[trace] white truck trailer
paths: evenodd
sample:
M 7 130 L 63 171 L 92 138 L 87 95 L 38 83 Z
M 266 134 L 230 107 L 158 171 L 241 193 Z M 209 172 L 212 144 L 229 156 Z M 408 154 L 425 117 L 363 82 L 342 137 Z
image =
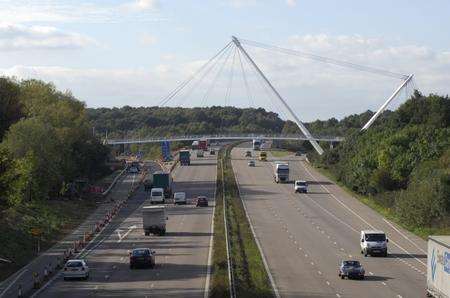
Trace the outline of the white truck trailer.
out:
M 165 206 L 144 206 L 142 210 L 143 226 L 144 232 L 146 236 L 153 234 L 161 236 L 165 235 L 166 229 L 166 220 L 168 219 L 166 213 Z
M 450 236 L 429 236 L 428 241 L 427 271 L 427 294 L 429 297 L 444 298 L 450 298 Z
M 289 182 L 289 164 L 285 162 L 276 162 L 274 165 L 274 179 L 276 183 Z

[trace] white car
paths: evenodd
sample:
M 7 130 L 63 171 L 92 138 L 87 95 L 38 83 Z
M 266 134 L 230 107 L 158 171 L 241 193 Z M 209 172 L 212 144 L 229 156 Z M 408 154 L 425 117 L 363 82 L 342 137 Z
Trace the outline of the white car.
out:
M 152 188 L 150 194 L 150 203 L 153 204 L 158 203 L 156 204 L 163 203 L 164 203 L 165 199 L 164 194 L 164 189 L 162 188 Z
M 294 184 L 294 190 L 297 194 L 297 192 L 303 193 L 307 193 L 307 182 L 303 180 L 296 180 Z
M 68 260 L 64 267 L 63 272 L 63 276 L 64 280 L 67 280 L 71 278 L 77 278 L 88 279 L 89 277 L 89 268 L 84 259 L 72 259 L 72 260 Z
M 360 241 L 361 253 L 365 255 L 363 256 L 372 255 L 370 256 L 378 254 L 387 258 L 388 252 L 387 244 L 389 241 L 386 236 L 386 235 L 383 231 L 373 230 L 362 230 L 361 232 Z
M 130 172 L 128 173 L 132 173 L 135 174 L 139 173 L 139 169 L 137 167 L 131 166 L 133 167 L 130 167 L 128 171 Z
M 186 195 L 186 193 L 184 192 L 175 192 L 173 196 L 174 200 L 174 204 L 187 204 Z

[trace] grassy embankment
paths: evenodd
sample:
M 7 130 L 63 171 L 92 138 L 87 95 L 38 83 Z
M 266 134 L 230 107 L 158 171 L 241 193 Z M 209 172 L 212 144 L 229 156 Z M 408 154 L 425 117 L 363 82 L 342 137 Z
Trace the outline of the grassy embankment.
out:
M 232 262 L 236 292 L 236 296 L 241 297 L 273 297 L 271 285 L 258 248 L 249 225 L 236 183 L 231 163 L 230 154 L 232 146 L 229 146 L 219 152 L 218 183 L 220 182 L 221 174 L 221 165 L 223 165 L 225 188 L 226 211 L 228 224 L 229 238 L 231 248 L 230 255 Z M 214 260 L 212 296 L 217 297 L 224 297 L 228 292 L 223 288 L 228 284 L 227 271 L 226 246 L 224 234 L 223 219 L 223 204 L 219 202 L 216 207 L 215 222 L 220 226 L 215 226 Z M 222 195 L 216 197 L 217 201 L 222 201 Z M 220 292 L 220 288 L 215 288 L 216 284 L 222 287 L 223 292 Z M 219 190 L 222 185 L 218 185 Z
M 42 234 L 40 243 L 41 251 L 48 249 L 58 241 L 62 239 L 87 218 L 97 207 L 96 201 L 92 198 L 68 200 L 48 200 L 22 204 L 20 207 L 12 208 L 0 211 L 0 249 L 0 257 L 13 261 L 12 263 L 0 263 L 0 281 L 3 280 L 31 261 L 37 254 L 37 238 L 31 234 L 31 229 L 36 228 L 42 231 Z M 97 182 L 96 185 L 105 186 L 110 184 L 119 171 L 116 171 Z
M 272 149 L 268 151 L 272 154 L 273 157 L 278 158 L 286 157 L 287 156 L 293 154 L 293 152 L 285 150 L 277 149 Z
M 326 169 L 318 167 L 313 167 L 327 177 L 343 189 L 350 195 L 356 198 L 363 203 L 379 213 L 384 217 L 389 220 L 395 223 L 418 236 L 426 240 L 429 235 L 450 235 L 450 228 L 442 228 L 422 227 L 410 226 L 403 223 L 396 215 L 395 210 L 386 207 L 377 202 L 373 197 L 367 196 L 362 195 L 355 192 L 350 189 L 342 183 L 338 181 L 332 173 Z

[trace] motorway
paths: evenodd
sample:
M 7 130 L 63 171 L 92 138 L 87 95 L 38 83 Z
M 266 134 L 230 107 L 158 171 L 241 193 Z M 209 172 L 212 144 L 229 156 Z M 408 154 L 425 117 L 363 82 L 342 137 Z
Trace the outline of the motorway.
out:
M 256 161 L 256 167 L 248 167 L 247 162 L 249 158 L 244 158 L 245 148 L 235 148 L 232 152 L 232 163 L 244 203 L 272 275 L 279 295 L 285 297 L 424 297 L 426 284 L 426 242 L 419 238 L 387 221 L 380 215 L 345 192 L 328 179 L 309 166 L 302 157 L 288 156 L 284 158 L 269 158 L 268 162 Z M 364 229 L 379 229 L 385 231 L 389 239 L 389 256 L 385 258 L 381 257 L 365 257 L 360 253 L 359 240 L 360 232 Z M 272 160 L 288 160 L 290 165 L 290 178 L 309 181 L 308 194 L 294 194 L 292 184 L 276 184 L 273 179 Z M 344 259 L 356 259 L 361 261 L 366 270 L 366 280 L 341 280 L 337 273 L 339 261 Z
M 199 159 L 192 158 L 191 166 L 177 167 L 173 173 L 175 191 L 185 191 L 188 199 L 201 195 L 207 195 L 211 207 L 201 208 L 191 204 L 180 206 L 166 205 L 168 214 L 167 231 L 166 236 L 144 236 L 142 226 L 141 207 L 148 204 L 146 200 L 148 195 L 141 187 L 129 201 L 127 205 L 104 232 L 100 240 L 92 244 L 88 249 L 86 258 L 91 271 L 89 281 L 64 281 L 60 275 L 36 296 L 45 297 L 146 297 L 164 296 L 185 297 L 204 297 L 207 283 L 208 263 L 211 245 L 211 228 L 213 213 L 216 173 L 216 157 L 207 155 L 203 158 Z M 148 247 L 156 251 L 156 268 L 129 270 L 128 251 L 140 247 Z M 151 170 L 157 168 L 153 164 Z

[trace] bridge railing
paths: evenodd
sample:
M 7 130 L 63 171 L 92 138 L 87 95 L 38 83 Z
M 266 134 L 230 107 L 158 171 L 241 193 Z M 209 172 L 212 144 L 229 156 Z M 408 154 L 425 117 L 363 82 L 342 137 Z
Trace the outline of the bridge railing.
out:
M 302 135 L 297 135 L 293 134 L 289 135 L 271 134 L 217 134 L 213 135 L 190 135 L 174 136 L 156 137 L 152 137 L 136 139 L 108 139 L 104 140 L 104 143 L 110 145 L 129 144 L 133 144 L 156 143 L 166 141 L 191 141 L 204 139 L 213 140 L 249 140 L 253 139 L 270 140 L 299 140 L 303 141 L 308 140 L 312 140 L 330 142 L 340 142 L 345 139 L 342 137 L 333 137 L 325 136 L 308 138 Z

